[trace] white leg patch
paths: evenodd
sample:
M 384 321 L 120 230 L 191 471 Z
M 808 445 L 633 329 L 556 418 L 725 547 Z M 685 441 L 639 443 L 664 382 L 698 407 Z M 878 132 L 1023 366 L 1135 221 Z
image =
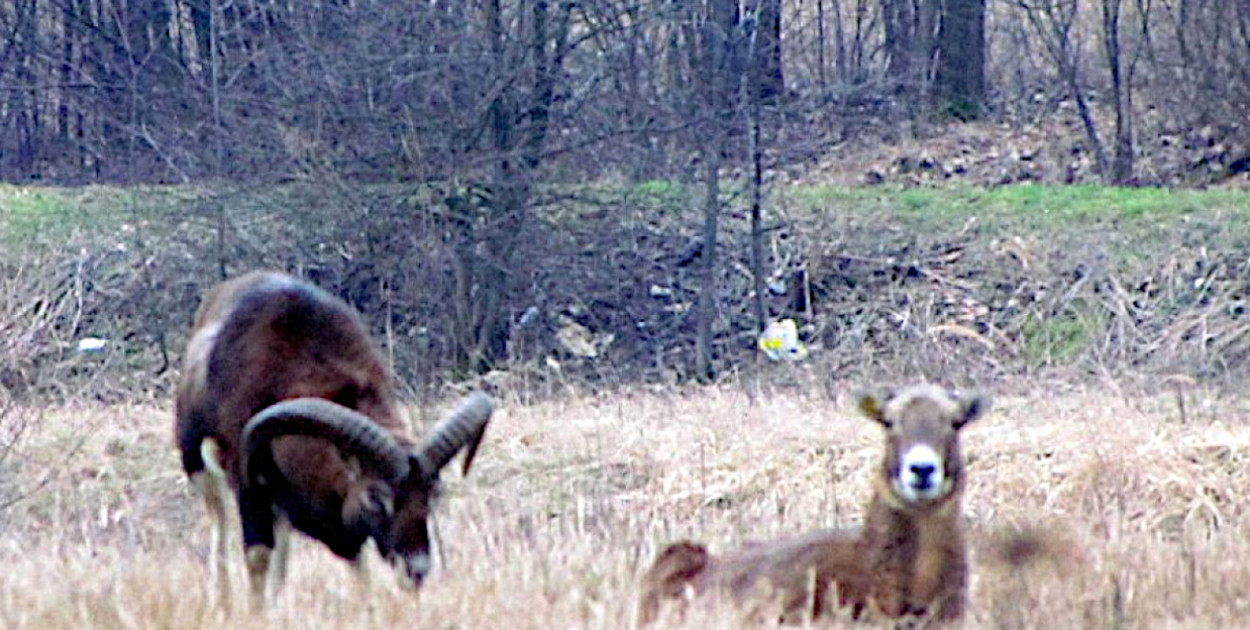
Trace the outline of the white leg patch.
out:
M 209 515 L 211 536 L 210 551 L 210 579 L 214 584 L 223 606 L 228 606 L 230 593 L 229 564 L 229 519 L 227 508 L 230 492 L 225 473 L 220 462 L 220 448 L 216 440 L 206 439 L 200 443 L 200 454 L 205 466 L 203 471 L 191 475 L 190 481 L 200 494 L 204 501 Z
M 275 522 L 274 532 L 275 536 L 275 546 L 270 559 L 270 564 L 266 581 L 266 588 L 270 597 L 276 597 L 285 581 L 290 552 L 292 527 L 286 518 L 278 518 Z

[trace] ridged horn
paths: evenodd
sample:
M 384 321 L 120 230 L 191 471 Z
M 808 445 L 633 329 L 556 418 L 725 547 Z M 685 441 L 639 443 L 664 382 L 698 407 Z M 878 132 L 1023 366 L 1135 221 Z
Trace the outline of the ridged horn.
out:
M 482 392 L 476 391 L 463 398 L 452 413 L 438 424 L 427 434 L 413 451 L 413 457 L 418 461 L 423 475 L 428 479 L 435 477 L 442 468 L 463 448 L 467 447 L 463 467 L 463 473 L 467 474 L 477 450 L 484 436 L 485 430 L 493 411 L 493 404 L 489 396 Z
M 260 465 L 270 465 L 272 457 L 270 442 L 278 437 L 294 435 L 324 439 L 332 443 L 343 453 L 358 458 L 363 466 L 393 483 L 408 476 L 410 469 L 408 454 L 385 429 L 381 428 L 370 418 L 354 410 L 321 398 L 298 398 L 283 401 L 268 407 L 254 415 L 245 426 L 242 439 L 249 481 L 260 471 Z M 262 454 L 265 461 L 256 460 Z

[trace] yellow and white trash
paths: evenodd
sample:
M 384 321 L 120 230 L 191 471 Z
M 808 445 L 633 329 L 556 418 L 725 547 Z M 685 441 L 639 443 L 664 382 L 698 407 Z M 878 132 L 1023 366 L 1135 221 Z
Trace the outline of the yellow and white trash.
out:
M 788 318 L 771 322 L 760 335 L 758 345 L 770 360 L 777 361 L 795 361 L 805 359 L 808 355 L 808 351 L 804 344 L 799 340 L 797 326 L 794 320 Z

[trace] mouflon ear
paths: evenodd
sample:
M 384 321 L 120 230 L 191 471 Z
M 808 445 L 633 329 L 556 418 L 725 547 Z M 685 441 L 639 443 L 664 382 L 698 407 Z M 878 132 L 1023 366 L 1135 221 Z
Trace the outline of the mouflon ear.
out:
M 888 428 L 891 424 L 884 416 L 885 405 L 893 395 L 892 390 L 884 388 L 868 388 L 856 390 L 853 395 L 855 406 L 864 416 L 877 422 Z
M 955 395 L 960 407 L 960 414 L 953 424 L 954 428 L 958 430 L 985 414 L 991 408 L 992 402 L 990 395 L 979 391 Z

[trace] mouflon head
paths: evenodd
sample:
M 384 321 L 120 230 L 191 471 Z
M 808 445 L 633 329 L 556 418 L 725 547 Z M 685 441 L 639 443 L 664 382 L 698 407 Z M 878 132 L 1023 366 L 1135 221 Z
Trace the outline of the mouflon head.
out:
M 917 385 L 895 390 L 863 391 L 856 394 L 856 404 L 861 413 L 880 424 L 886 431 L 886 449 L 881 472 L 894 502 L 905 507 L 922 508 L 940 503 L 955 493 L 963 484 L 964 464 L 959 445 L 959 430 L 988 411 L 991 404 L 989 396 L 981 392 L 958 393 L 934 385 Z

